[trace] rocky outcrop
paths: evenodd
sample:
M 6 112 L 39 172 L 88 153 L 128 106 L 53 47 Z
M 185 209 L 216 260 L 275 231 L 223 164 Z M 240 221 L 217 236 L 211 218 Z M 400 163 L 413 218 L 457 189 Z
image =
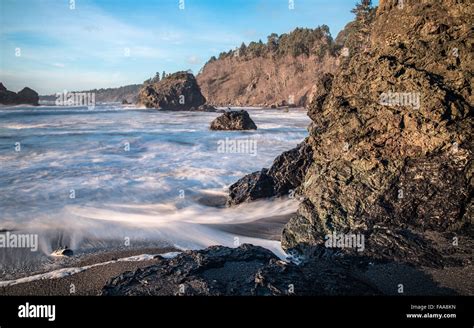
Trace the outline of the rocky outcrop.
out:
M 307 170 L 312 163 L 312 149 L 305 141 L 296 148 L 286 152 L 275 159 L 271 168 L 262 170 L 248 175 L 238 181 L 229 188 L 228 206 L 237 205 L 241 203 L 255 200 L 265 198 L 288 195 L 292 191 L 293 197 L 304 179 Z
M 172 295 L 217 296 L 224 295 L 228 296 L 311 295 L 375 295 L 380 294 L 379 290 L 352 273 L 348 266 L 337 260 L 329 262 L 322 259 L 299 266 L 279 260 L 272 252 L 260 247 L 245 244 L 235 249 L 218 246 L 214 246 L 204 250 L 186 252 L 173 259 L 163 259 L 156 265 L 124 274 L 109 281 L 102 291 L 102 295 L 111 296 L 129 296 L 148 295 L 161 296 Z
M 255 130 L 258 128 L 254 122 L 250 117 L 247 111 L 243 110 L 239 111 L 228 111 L 224 113 L 211 122 L 210 129 L 213 130 Z
M 202 94 L 195 78 L 192 74 L 185 72 L 178 72 L 168 76 L 164 79 L 155 83 L 146 85 L 140 90 L 138 98 L 139 104 L 149 108 L 153 108 L 167 110 L 189 110 L 192 108 L 198 108 L 206 103 L 206 100 Z
M 31 89 L 26 87 L 17 93 L 7 90 L 5 86 L 0 82 L 0 104 L 7 105 L 30 105 L 39 106 L 39 98 L 38 93 Z
M 275 196 L 274 183 L 273 179 L 268 175 L 268 169 L 261 169 L 263 170 L 249 174 L 237 181 L 237 182 L 230 186 L 229 191 L 229 195 L 227 203 L 229 206 L 233 205 L 237 205 L 242 203 L 264 198 L 269 198 Z
M 364 254 L 425 265 L 446 265 L 445 254 L 466 252 L 472 238 L 473 208 L 472 194 L 473 108 L 472 81 L 473 54 L 471 50 L 473 37 L 472 22 L 473 4 L 469 1 L 425 1 L 405 0 L 401 7 L 396 0 L 381 1 L 371 29 L 369 47 L 365 51 L 353 55 L 348 63 L 333 77 L 326 74 L 320 82 L 319 94 L 314 100 L 308 111 L 312 121 L 308 143 L 312 148 L 314 162 L 308 170 L 301 192 L 305 198 L 297 214 L 287 225 L 282 236 L 282 245 L 287 249 L 301 249 L 309 245 L 323 245 L 327 235 L 335 232 L 364 234 L 367 246 Z M 440 252 L 441 245 L 448 245 L 446 253 Z

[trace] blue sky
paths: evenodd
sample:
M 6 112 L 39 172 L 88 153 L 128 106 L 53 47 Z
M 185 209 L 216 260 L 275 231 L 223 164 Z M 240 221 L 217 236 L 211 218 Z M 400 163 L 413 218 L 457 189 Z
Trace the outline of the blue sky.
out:
M 141 82 L 158 72 L 192 69 L 196 74 L 210 57 L 238 46 L 243 42 L 263 40 L 274 31 L 279 34 L 288 32 L 297 27 L 315 27 L 322 24 L 328 25 L 334 37 L 354 17 L 350 12 L 357 0 L 294 0 L 294 10 L 289 9 L 289 0 L 184 0 L 184 10 L 178 0 L 0 0 L 0 79 L 9 90 L 17 91 L 27 85 L 42 94 L 50 94 L 67 90 L 82 90 L 104 87 L 114 87 Z

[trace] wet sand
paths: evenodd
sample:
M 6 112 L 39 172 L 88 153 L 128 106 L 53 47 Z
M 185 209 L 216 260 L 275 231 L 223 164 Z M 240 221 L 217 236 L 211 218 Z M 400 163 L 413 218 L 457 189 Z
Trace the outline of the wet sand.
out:
M 12 285 L 7 287 L 0 287 L 0 296 L 76 296 L 91 296 L 99 295 L 102 288 L 108 280 L 130 270 L 131 271 L 158 263 L 161 260 L 157 258 L 151 260 L 132 262 L 125 261 L 106 264 L 94 267 L 86 270 L 66 277 L 55 279 L 46 279 Z M 154 255 L 177 251 L 176 249 L 170 248 L 157 248 L 149 249 L 139 249 L 107 252 L 88 256 L 74 264 L 74 267 L 80 267 L 92 265 L 145 254 L 149 254 Z

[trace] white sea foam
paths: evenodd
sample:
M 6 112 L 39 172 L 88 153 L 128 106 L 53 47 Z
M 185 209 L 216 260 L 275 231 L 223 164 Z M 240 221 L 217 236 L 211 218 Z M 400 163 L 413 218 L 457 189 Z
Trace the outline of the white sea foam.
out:
M 0 113 L 0 159 L 2 166 L 0 173 L 0 227 L 39 233 L 41 250 L 48 255 L 54 247 L 55 234 L 58 230 L 71 248 L 80 249 L 85 241 L 95 240 L 98 248 L 106 246 L 106 240 L 122 240 L 126 237 L 136 240 L 164 241 L 172 245 L 179 245 L 188 250 L 214 245 L 234 246 L 235 236 L 212 228 L 212 224 L 234 224 L 250 222 L 267 217 L 289 214 L 295 211 L 298 204 L 291 200 L 263 201 L 225 209 L 200 205 L 199 198 L 210 195 L 221 196 L 226 194 L 226 188 L 244 175 L 270 166 L 277 155 L 294 147 L 307 136 L 306 128 L 309 122 L 304 111 L 292 110 L 287 114 L 277 110 L 249 109 L 250 114 L 260 129 L 253 131 L 209 131 L 209 124 L 219 113 L 160 112 L 151 110 L 126 109 L 116 105 L 98 105 L 92 112 L 84 108 L 57 108 L 53 107 L 2 109 Z M 217 150 L 218 141 L 227 138 L 251 138 L 259 142 L 256 157 L 245 154 L 220 154 Z M 249 242 L 269 248 L 283 256 L 279 243 L 239 236 L 240 243 Z M 17 141 L 22 145 L 21 152 L 15 152 L 14 146 Z M 12 259 L 12 264 L 17 265 L 18 259 Z M 129 151 L 123 148 L 128 143 Z M 75 198 L 70 198 L 73 189 Z M 283 119 L 286 126 L 280 126 Z

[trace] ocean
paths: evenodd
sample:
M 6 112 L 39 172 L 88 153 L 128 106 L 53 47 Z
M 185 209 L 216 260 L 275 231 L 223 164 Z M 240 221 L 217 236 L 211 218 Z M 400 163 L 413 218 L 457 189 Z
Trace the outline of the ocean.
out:
M 38 248 L 32 257 L 31 249 L 19 251 L 0 251 L 0 270 L 5 274 L 15 269 L 34 271 L 38 263 L 46 262 L 50 253 L 57 247 L 68 245 L 75 253 L 88 252 L 129 245 L 169 245 L 179 249 L 197 249 L 219 244 L 229 246 L 247 242 L 266 247 L 278 254 L 283 252 L 278 241 L 237 236 L 212 228 L 212 224 L 233 224 L 249 222 L 268 217 L 294 213 L 298 206 L 297 201 L 290 199 L 260 201 L 231 208 L 211 206 L 212 199 L 221 199 L 226 195 L 228 187 L 246 174 L 271 166 L 275 157 L 304 140 L 310 120 L 303 109 L 292 109 L 288 113 L 278 110 L 246 108 L 259 129 L 255 131 L 209 131 L 210 122 L 220 114 L 197 112 L 167 112 L 104 104 L 91 109 L 84 107 L 0 107 L 0 230 L 20 234 L 32 234 L 38 237 Z

